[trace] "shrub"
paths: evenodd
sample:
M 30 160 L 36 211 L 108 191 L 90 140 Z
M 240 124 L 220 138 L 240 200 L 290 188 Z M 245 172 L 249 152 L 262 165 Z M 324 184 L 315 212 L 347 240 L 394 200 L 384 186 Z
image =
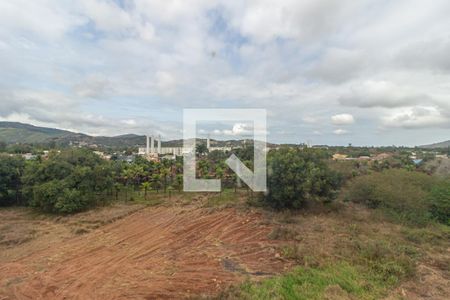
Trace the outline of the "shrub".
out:
M 349 189 L 346 196 L 346 200 L 364 204 L 370 208 L 378 208 L 382 209 L 390 216 L 401 221 L 405 221 L 409 223 L 423 224 L 429 221 L 430 217 L 430 203 L 428 200 L 428 196 L 436 182 L 434 178 L 422 173 L 403 170 L 391 169 L 378 173 L 374 173 L 354 179 L 350 185 Z
M 17 157 L 12 157 L 4 155 L 0 155 L 0 206 L 4 206 L 13 204 L 17 204 L 20 195 L 19 190 L 21 186 L 21 174 L 23 173 L 24 165 L 24 159 Z
M 58 196 L 57 200 L 54 207 L 57 212 L 66 213 L 71 213 L 79 211 L 85 209 L 90 203 L 88 196 L 75 189 L 67 188 L 63 190 L 62 194 Z
M 329 160 L 328 159 L 327 164 L 331 170 L 335 171 L 340 174 L 345 181 L 349 180 L 355 177 L 365 174 L 367 174 L 368 168 L 367 164 L 362 164 L 361 162 L 353 161 L 345 161 Z
M 86 150 L 74 150 L 63 151 L 59 154 L 53 153 L 47 161 L 39 162 L 34 162 L 28 165 L 23 176 L 24 187 L 23 191 L 29 200 L 29 204 L 42 210 L 47 212 L 58 213 L 72 213 L 80 211 L 94 205 L 95 201 L 100 197 L 102 193 L 112 189 L 112 171 L 109 164 L 101 159 L 91 152 Z
M 430 211 L 433 218 L 440 222 L 445 224 L 450 225 L 450 181 L 442 181 L 434 186 L 431 190 L 429 198 L 430 204 Z
M 266 200 L 268 204 L 276 208 L 299 208 L 306 200 L 319 198 L 328 200 L 334 198 L 336 189 L 340 186 L 341 178 L 338 173 L 330 170 L 323 160 L 324 154 L 320 151 L 309 149 L 296 149 L 284 148 L 269 153 L 268 162 L 268 192 L 266 196 Z

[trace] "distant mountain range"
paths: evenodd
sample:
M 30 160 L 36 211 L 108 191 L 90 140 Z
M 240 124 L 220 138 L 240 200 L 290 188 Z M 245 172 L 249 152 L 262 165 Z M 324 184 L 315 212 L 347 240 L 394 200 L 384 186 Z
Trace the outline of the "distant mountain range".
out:
M 446 148 L 450 147 L 450 140 L 445 142 L 435 143 L 433 144 L 420 146 L 419 148 L 430 149 Z
M 147 138 L 143 135 L 129 134 L 110 137 L 104 136 L 90 136 L 90 135 L 52 128 L 40 127 L 32 125 L 15 122 L 0 122 L 0 142 L 4 142 L 8 144 L 14 144 L 18 143 L 27 144 L 48 144 L 53 143 L 60 146 L 75 145 L 86 145 L 84 146 L 94 145 L 106 147 L 128 147 L 145 146 Z M 246 140 L 236 140 L 220 141 L 211 139 L 211 146 L 234 146 L 234 147 L 243 145 Z M 161 142 L 163 147 L 181 147 L 183 144 L 183 139 L 177 140 L 165 141 Z
M 56 139 L 61 139 L 67 137 L 77 135 L 86 136 L 82 134 L 78 134 L 68 131 L 58 129 L 41 127 L 15 122 L 0 122 L 0 141 L 2 141 L 9 144 L 14 143 L 44 143 Z
M 0 141 L 9 144 L 23 143 L 24 144 L 48 144 L 53 143 L 60 146 L 66 146 L 71 144 L 76 145 L 96 145 L 106 147 L 128 147 L 145 146 L 146 140 L 144 135 L 129 134 L 110 137 L 104 136 L 90 136 L 90 135 L 52 128 L 41 127 L 17 122 L 0 122 Z M 211 146 L 216 147 L 230 146 L 235 147 L 241 146 L 247 141 L 243 140 L 228 140 L 224 141 L 211 139 Z M 428 149 L 446 148 L 450 147 L 450 140 L 444 142 L 427 145 L 419 146 L 419 148 Z M 181 147 L 183 144 L 183 139 L 177 140 L 165 141 L 161 142 L 163 147 Z M 268 144 L 269 147 L 276 145 L 274 144 Z

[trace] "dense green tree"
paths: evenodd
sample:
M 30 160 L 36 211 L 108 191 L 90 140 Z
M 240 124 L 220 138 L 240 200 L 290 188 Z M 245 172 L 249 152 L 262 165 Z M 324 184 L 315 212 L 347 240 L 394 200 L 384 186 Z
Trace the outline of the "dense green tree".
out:
M 205 178 L 208 176 L 210 167 L 210 162 L 207 160 L 203 159 L 199 161 L 198 162 L 198 168 L 200 173 L 200 177 Z
M 196 153 L 198 156 L 202 156 L 208 153 L 208 149 L 206 144 L 202 143 L 200 143 L 196 145 Z
M 269 205 L 278 208 L 299 208 L 306 200 L 313 199 L 330 199 L 334 197 L 336 191 L 339 187 L 341 180 L 340 176 L 335 172 L 330 170 L 323 160 L 323 156 L 321 152 L 313 149 L 300 149 L 285 148 L 275 151 L 271 151 L 268 158 L 268 192 L 266 196 L 266 200 Z
M 170 170 L 168 168 L 164 167 L 160 169 L 160 176 L 164 191 L 164 193 L 166 193 L 168 185 L 169 185 L 169 180 Z
M 22 182 L 21 179 L 25 166 L 25 161 L 20 157 L 13 157 L 6 155 L 0 155 L 0 206 L 15 204 L 20 204 L 20 191 Z
M 120 178 L 125 187 L 125 200 L 128 200 L 128 192 L 129 186 L 132 181 L 134 177 L 134 173 L 132 169 L 128 168 L 126 168 L 122 170 Z
M 152 188 L 158 192 L 159 192 L 160 188 L 161 190 L 162 184 L 161 175 L 159 173 L 153 174 L 151 180 L 152 180 L 151 185 L 152 183 Z
M 33 188 L 33 196 L 30 200 L 30 205 L 41 209 L 48 212 L 57 212 L 56 204 L 63 195 L 63 191 L 68 187 L 63 180 L 54 179 L 54 180 L 49 181 L 34 185 Z
M 49 212 L 66 213 L 71 213 L 82 210 L 94 205 L 99 201 L 104 199 L 104 194 L 111 190 L 114 182 L 113 177 L 114 171 L 111 165 L 107 162 L 101 159 L 91 151 L 82 149 L 71 149 L 63 151 L 51 153 L 48 160 L 42 161 L 29 162 L 26 167 L 22 178 L 24 186 L 23 193 L 29 201 L 30 205 Z
M 9 153 L 16 154 L 21 154 L 30 153 L 33 151 L 33 147 L 31 145 L 27 144 L 10 144 L 12 145 L 7 145 L 5 151 Z
M 91 199 L 81 191 L 75 188 L 70 188 L 66 182 L 64 181 L 53 180 L 42 184 L 35 187 L 34 192 L 35 194 L 30 203 L 31 205 L 39 208 L 45 211 L 61 213 L 71 213 L 83 210 L 88 206 Z
M 122 185 L 120 183 L 116 182 L 117 183 L 114 183 L 115 198 L 116 202 L 118 199 L 119 193 L 121 189 Z
M 176 188 L 180 193 L 183 188 L 183 175 L 181 174 L 177 174 L 175 178 L 174 186 L 175 190 Z
M 231 153 L 235 154 L 241 161 L 249 161 L 253 162 L 254 156 L 254 146 L 252 145 L 245 145 L 245 146 L 241 148 L 237 148 L 232 150 Z

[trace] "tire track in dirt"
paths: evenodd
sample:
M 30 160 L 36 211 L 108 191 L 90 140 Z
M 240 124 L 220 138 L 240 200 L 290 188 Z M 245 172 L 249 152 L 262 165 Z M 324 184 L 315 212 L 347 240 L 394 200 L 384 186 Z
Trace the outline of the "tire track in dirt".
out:
M 92 232 L 55 245 L 44 251 L 38 251 L 16 261 L 0 266 L 0 294 L 7 299 L 132 299 L 179 298 L 202 294 L 213 294 L 229 285 L 240 281 L 250 274 L 277 274 L 289 266 L 275 257 L 276 241 L 268 240 L 267 236 L 272 228 L 261 221 L 261 217 L 257 212 L 241 213 L 231 208 L 213 212 L 201 208 L 157 207 L 142 210 L 116 222 L 100 228 Z

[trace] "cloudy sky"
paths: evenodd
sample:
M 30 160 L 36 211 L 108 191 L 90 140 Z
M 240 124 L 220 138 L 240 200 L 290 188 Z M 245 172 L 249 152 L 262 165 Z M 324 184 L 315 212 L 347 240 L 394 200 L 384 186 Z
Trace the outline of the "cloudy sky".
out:
M 268 113 L 268 141 L 299 143 L 309 141 L 315 144 L 394 145 L 418 145 L 450 139 L 450 0 L 420 0 L 335 0 L 254 0 L 248 1 L 176 0 L 0 0 L 0 119 L 73 130 L 98 135 L 113 135 L 127 133 L 160 133 L 167 139 L 182 137 L 182 108 L 266 108 Z M 211 131 L 226 137 L 233 137 L 245 130 L 242 122 L 225 129 Z

